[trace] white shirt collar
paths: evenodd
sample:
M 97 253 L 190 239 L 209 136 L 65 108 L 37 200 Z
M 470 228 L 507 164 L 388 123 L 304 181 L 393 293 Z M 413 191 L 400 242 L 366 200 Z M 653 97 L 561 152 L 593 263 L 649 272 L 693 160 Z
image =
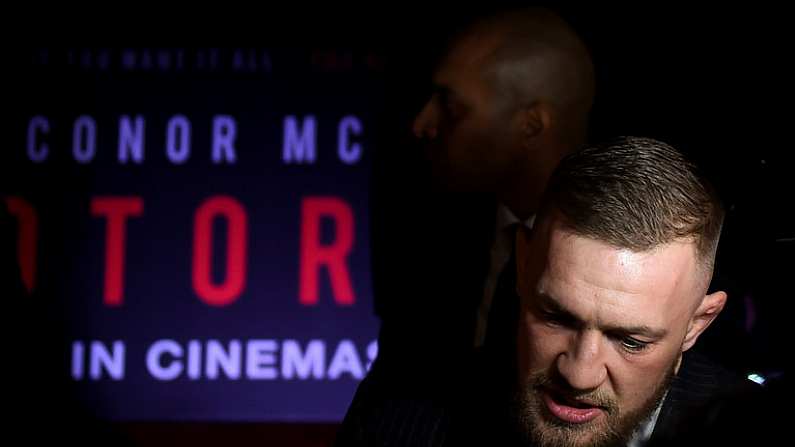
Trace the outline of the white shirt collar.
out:
M 510 209 L 503 204 L 499 204 L 497 211 L 496 229 L 500 232 L 515 224 L 519 223 L 520 221 Z M 522 223 L 529 229 L 532 229 L 535 221 L 535 213 Z
M 634 433 L 627 445 L 629 447 L 640 447 L 646 444 L 652 435 L 662 408 L 665 396 L 660 402 L 655 410 L 646 422 L 639 427 Z

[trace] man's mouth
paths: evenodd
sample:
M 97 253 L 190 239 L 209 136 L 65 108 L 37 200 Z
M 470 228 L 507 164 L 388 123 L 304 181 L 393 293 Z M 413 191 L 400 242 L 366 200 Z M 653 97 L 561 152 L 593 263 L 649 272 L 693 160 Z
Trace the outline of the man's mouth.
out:
M 569 423 L 580 424 L 589 422 L 595 419 L 605 411 L 604 408 L 586 400 L 579 400 L 568 397 L 549 389 L 541 389 L 542 398 L 547 408 L 552 415 L 561 420 Z

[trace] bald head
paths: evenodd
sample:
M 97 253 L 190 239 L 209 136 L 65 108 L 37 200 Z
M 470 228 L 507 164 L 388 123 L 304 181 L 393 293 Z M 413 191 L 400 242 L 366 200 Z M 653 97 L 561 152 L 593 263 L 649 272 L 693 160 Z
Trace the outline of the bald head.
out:
M 475 23 L 455 40 L 459 43 L 466 40 L 476 39 L 487 43 L 488 48 L 483 56 L 482 75 L 493 87 L 498 102 L 508 113 L 537 104 L 544 105 L 550 115 L 549 130 L 570 145 L 580 147 L 585 141 L 589 113 L 593 103 L 594 89 L 594 71 L 591 59 L 586 47 L 571 27 L 556 14 L 541 8 L 529 8 L 499 14 Z
M 503 14 L 478 21 L 454 39 L 433 74 L 434 92 L 414 119 L 413 133 L 425 142 L 426 153 L 434 169 L 435 177 L 451 189 L 492 193 L 518 217 L 525 218 L 535 212 L 549 176 L 563 157 L 584 145 L 586 140 L 588 118 L 593 96 L 593 71 L 589 55 L 577 36 L 563 20 L 547 10 L 528 9 Z

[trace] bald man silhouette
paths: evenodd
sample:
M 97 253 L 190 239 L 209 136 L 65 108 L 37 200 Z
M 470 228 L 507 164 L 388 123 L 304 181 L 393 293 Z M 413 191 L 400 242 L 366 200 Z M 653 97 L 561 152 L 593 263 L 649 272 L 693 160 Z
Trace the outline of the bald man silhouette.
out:
M 513 333 L 503 321 L 512 318 L 514 302 L 500 302 L 500 288 L 513 282 L 502 273 L 514 271 L 509 265 L 516 226 L 531 225 L 547 180 L 562 158 L 585 144 L 594 88 L 594 69 L 585 45 L 566 22 L 549 10 L 534 8 L 503 12 L 478 20 L 453 37 L 432 75 L 433 92 L 414 119 L 412 130 L 421 145 L 435 185 L 412 195 L 402 188 L 393 196 L 374 194 L 373 207 L 384 209 L 373 220 L 373 268 L 376 311 L 381 319 L 378 358 L 357 391 L 337 439 L 338 445 L 371 445 L 388 438 L 390 445 L 412 445 L 415 440 L 433 438 L 444 422 L 433 416 L 434 408 L 442 408 L 454 393 L 456 380 L 474 352 L 492 340 L 504 340 Z M 415 417 L 419 407 L 427 417 Z M 415 181 L 399 177 L 397 183 Z

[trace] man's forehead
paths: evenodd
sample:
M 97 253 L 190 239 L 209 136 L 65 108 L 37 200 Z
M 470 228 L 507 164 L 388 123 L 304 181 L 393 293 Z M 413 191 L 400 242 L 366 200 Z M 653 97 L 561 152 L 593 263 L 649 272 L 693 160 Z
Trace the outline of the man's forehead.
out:
M 454 71 L 457 72 L 464 70 L 477 70 L 482 69 L 484 65 L 497 48 L 503 37 L 496 32 L 483 30 L 470 33 L 454 42 L 442 61 L 437 68 L 436 75 L 441 76 L 447 75 Z
M 536 301 L 545 296 L 548 305 L 553 304 L 573 315 L 580 321 L 598 325 L 601 329 L 630 331 L 634 333 L 660 336 L 665 329 L 683 320 L 691 310 L 698 292 L 695 274 L 692 270 L 695 266 L 690 247 L 684 243 L 678 243 L 641 253 L 614 247 L 594 239 L 576 235 L 564 230 L 552 231 L 546 253 L 538 253 L 541 264 L 540 274 L 532 285 Z
M 663 297 L 670 294 L 679 294 L 689 292 L 696 282 L 698 271 L 695 243 L 687 241 L 678 241 L 656 247 L 650 250 L 640 252 L 614 246 L 593 238 L 577 235 L 561 226 L 552 226 L 548 230 L 544 263 L 546 273 L 554 277 L 573 279 L 599 289 L 634 294 Z

